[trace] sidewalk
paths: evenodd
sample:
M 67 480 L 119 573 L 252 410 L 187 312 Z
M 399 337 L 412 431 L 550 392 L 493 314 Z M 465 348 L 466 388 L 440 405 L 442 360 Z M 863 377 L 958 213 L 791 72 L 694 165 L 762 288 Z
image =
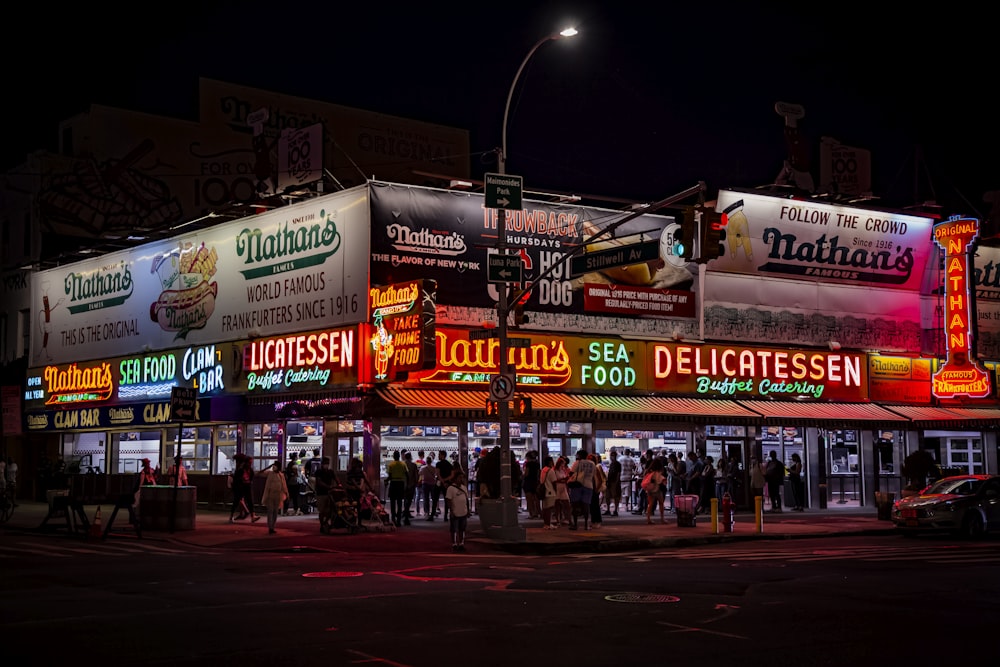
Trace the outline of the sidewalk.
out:
M 647 524 L 645 518 L 622 511 L 618 517 L 605 517 L 602 527 L 573 531 L 562 525 L 558 530 L 543 530 L 541 520 L 519 515 L 519 523 L 526 528 L 526 540 L 522 542 L 503 542 L 486 537 L 477 515 L 469 516 L 467 550 L 480 552 L 493 550 L 521 554 L 554 554 L 576 552 L 620 552 L 648 548 L 673 548 L 734 541 L 894 533 L 891 522 L 877 520 L 875 507 L 848 510 L 829 509 L 764 514 L 761 532 L 757 533 L 752 512 L 736 513 L 733 533 L 712 533 L 711 516 L 699 515 L 695 527 L 678 527 L 675 515 L 667 514 L 667 523 Z M 143 531 L 142 540 L 165 541 L 197 547 L 241 551 L 352 551 L 378 553 L 446 550 L 450 548 L 448 524 L 438 519 L 432 522 L 419 515 L 408 525 L 387 533 L 371 530 L 349 535 L 345 529 L 335 529 L 331 535 L 319 534 L 317 515 L 278 518 L 276 535 L 268 534 L 264 514 L 256 524 L 245 520 L 230 524 L 228 512 L 198 508 L 194 530 Z M 46 528 L 39 529 L 49 509 L 45 503 L 23 501 L 15 510 L 10 522 L 0 527 L 0 539 L 10 533 L 47 535 L 85 539 L 85 535 L 69 535 L 63 519 L 50 519 Z M 124 513 L 119 513 L 107 540 L 137 539 Z M 109 521 L 113 507 L 105 504 L 102 508 L 103 521 Z M 87 508 L 92 519 L 94 506 Z

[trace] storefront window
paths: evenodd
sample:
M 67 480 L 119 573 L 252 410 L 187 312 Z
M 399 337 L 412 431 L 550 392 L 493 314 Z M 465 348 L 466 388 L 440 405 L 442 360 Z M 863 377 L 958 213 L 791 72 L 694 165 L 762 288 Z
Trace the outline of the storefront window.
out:
M 393 452 L 399 451 L 401 458 L 406 452 L 410 453 L 415 463 L 420 460 L 438 460 L 440 451 L 444 451 L 447 459 L 454 464 L 459 460 L 459 427 L 454 425 L 383 425 L 381 431 L 382 435 L 381 446 L 380 479 L 385 481 L 387 464 L 393 460 Z
M 264 423 L 262 424 L 252 424 L 248 426 L 248 435 L 246 441 L 245 453 L 254 459 L 254 470 L 261 471 L 266 469 L 278 459 L 282 440 L 284 434 L 280 423 Z
M 161 458 L 161 430 L 116 432 L 111 434 L 109 456 L 111 463 L 109 467 L 111 472 L 122 474 L 137 473 L 141 467 L 142 458 L 149 458 L 151 467 L 155 470 L 163 470 Z
M 185 426 L 181 428 L 180 451 L 184 465 L 189 473 L 209 473 L 211 466 L 212 432 L 211 426 L 189 427 Z M 168 468 L 177 452 L 177 428 L 167 428 L 166 433 L 164 460 L 170 462 L 166 467 Z
M 106 449 L 105 444 L 107 436 L 106 432 L 93 432 L 91 433 L 75 433 L 62 435 L 60 452 L 66 465 L 66 473 L 71 474 L 106 473 Z
M 215 442 L 214 440 L 215 454 L 215 474 L 230 474 L 235 468 L 234 456 L 239 449 L 240 439 L 240 431 L 238 426 L 230 424 L 216 427 Z

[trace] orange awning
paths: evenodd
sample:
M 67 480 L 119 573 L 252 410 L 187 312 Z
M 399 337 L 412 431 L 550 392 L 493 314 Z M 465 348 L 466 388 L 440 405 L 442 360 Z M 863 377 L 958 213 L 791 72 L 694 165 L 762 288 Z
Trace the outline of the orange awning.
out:
M 489 399 L 489 392 L 481 390 L 448 390 L 401 388 L 388 388 L 377 389 L 378 396 L 393 406 L 400 417 L 486 419 L 486 405 Z M 530 396 L 532 400 L 532 416 L 545 419 L 554 418 L 566 420 L 590 420 L 593 415 L 593 407 L 568 394 L 551 394 L 520 392 L 520 395 Z
M 884 405 L 888 409 L 906 417 L 916 425 L 926 428 L 930 427 L 955 428 L 970 428 L 995 425 L 1000 424 L 1000 409 L 953 407 L 920 406 L 904 405 Z
M 772 401 L 739 401 L 742 406 L 760 415 L 769 423 L 774 423 L 829 427 L 840 425 L 855 425 L 859 423 L 874 424 L 899 424 L 908 422 L 907 418 L 875 404 L 865 403 L 835 403 Z
M 738 420 L 742 422 L 759 420 L 758 415 L 740 406 L 736 401 L 716 399 L 705 399 L 670 397 L 626 396 L 606 395 L 581 395 L 577 397 L 593 407 L 600 419 L 619 417 L 626 417 L 632 420 L 639 418 L 654 421 L 696 422 L 701 423 L 714 420 Z

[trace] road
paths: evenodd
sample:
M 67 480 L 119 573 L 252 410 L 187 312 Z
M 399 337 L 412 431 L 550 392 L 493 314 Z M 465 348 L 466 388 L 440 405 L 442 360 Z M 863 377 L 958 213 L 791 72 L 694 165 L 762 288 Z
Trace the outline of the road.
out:
M 981 655 L 993 645 L 993 629 L 1000 626 L 1000 539 L 968 543 L 947 538 L 906 539 L 894 536 L 778 540 L 611 554 L 586 553 L 552 556 L 475 553 L 360 553 L 317 548 L 246 551 L 196 548 L 164 542 L 118 540 L 95 543 L 48 535 L 20 534 L 0 539 L 0 615 L 5 655 L 51 664 L 71 662 L 100 665 L 171 664 L 253 665 L 274 663 L 375 664 L 418 667 L 461 662 L 472 665 L 839 665 L 903 665 Z

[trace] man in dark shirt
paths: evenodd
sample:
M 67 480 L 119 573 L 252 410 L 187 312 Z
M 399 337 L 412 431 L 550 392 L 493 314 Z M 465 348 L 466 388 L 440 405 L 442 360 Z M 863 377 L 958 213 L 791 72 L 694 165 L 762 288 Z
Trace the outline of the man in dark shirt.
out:
M 442 450 L 438 452 L 439 461 L 435 464 L 438 471 L 438 479 L 437 484 L 434 488 L 432 496 L 433 507 L 435 508 L 435 512 L 431 517 L 435 516 L 438 500 L 450 484 L 450 479 L 453 472 L 453 465 L 448 461 L 446 452 Z M 447 521 L 449 518 L 449 512 L 448 503 L 445 501 L 443 520 Z
M 331 461 L 329 457 L 323 457 L 319 468 L 316 472 L 313 485 L 316 497 L 317 511 L 320 522 L 320 529 L 322 533 L 329 533 L 332 518 L 331 511 L 332 507 L 331 492 L 337 484 L 335 473 L 331 466 Z

